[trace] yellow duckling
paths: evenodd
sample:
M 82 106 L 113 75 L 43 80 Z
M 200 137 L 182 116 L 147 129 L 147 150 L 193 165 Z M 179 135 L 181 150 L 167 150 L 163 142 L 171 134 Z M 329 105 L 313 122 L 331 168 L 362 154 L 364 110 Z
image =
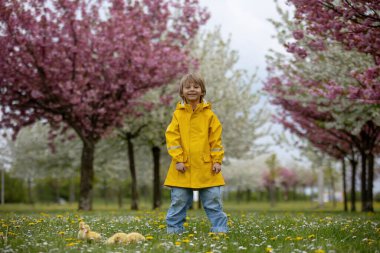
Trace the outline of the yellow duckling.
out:
M 101 239 L 101 235 L 99 233 L 91 231 L 90 226 L 84 223 L 85 222 L 80 222 L 79 225 L 78 239 L 87 240 L 99 241 Z
M 112 236 L 108 239 L 107 238 L 106 244 L 118 244 L 118 243 L 122 244 L 126 244 L 133 243 L 141 241 L 145 241 L 145 237 L 141 234 L 136 232 L 132 232 L 127 234 L 125 233 L 117 233 Z

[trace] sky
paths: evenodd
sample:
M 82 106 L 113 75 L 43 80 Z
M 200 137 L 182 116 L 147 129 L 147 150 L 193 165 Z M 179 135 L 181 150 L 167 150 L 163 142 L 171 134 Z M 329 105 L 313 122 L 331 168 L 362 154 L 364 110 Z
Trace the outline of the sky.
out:
M 271 48 L 283 51 L 283 47 L 272 37 L 275 33 L 274 26 L 267 20 L 271 18 L 279 20 L 279 18 L 274 0 L 200 0 L 200 5 L 206 7 L 212 15 L 204 29 L 210 30 L 217 26 L 221 26 L 221 31 L 224 38 L 231 37 L 231 49 L 237 50 L 240 57 L 236 67 L 247 70 L 252 75 L 258 67 L 258 77 L 262 80 L 266 77 L 265 70 L 266 66 L 265 61 L 265 56 Z M 280 1 L 282 6 L 284 6 L 284 0 Z

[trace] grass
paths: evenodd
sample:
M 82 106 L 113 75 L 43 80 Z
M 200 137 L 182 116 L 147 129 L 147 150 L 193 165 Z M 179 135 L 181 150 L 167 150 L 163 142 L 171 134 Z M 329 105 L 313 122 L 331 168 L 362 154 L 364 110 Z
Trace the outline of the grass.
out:
M 210 225 L 207 218 L 202 210 L 190 210 L 185 224 L 187 232 L 181 235 L 166 235 L 165 215 L 166 207 L 161 210 L 153 211 L 132 211 L 125 209 L 119 210 L 114 206 L 94 205 L 96 211 L 86 212 L 76 212 L 76 205 L 67 205 L 63 206 L 53 205 L 46 206 L 37 205 L 32 208 L 21 205 L 7 205 L 0 207 L 0 252 L 158 252 L 271 252 L 311 252 L 315 253 L 360 252 L 379 252 L 380 246 L 380 216 L 377 212 L 373 214 L 355 213 L 345 213 L 335 209 L 331 205 L 327 205 L 322 209 L 315 209 L 315 204 L 300 202 L 298 203 L 280 203 L 272 209 L 267 203 L 225 203 L 225 210 L 229 217 L 230 232 L 226 234 L 217 234 L 209 233 Z M 97 243 L 77 240 L 78 224 L 81 219 L 90 225 L 93 230 L 102 234 L 105 239 L 117 232 L 129 232 L 136 231 L 145 235 L 148 240 L 139 244 L 107 246 L 102 242 Z M 149 209 L 149 205 L 143 206 Z

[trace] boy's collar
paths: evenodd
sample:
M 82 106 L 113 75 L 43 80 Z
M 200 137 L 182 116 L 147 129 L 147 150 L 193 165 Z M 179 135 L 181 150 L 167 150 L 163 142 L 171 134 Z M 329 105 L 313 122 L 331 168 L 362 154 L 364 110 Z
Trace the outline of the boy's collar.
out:
M 178 103 L 177 108 L 177 109 L 182 108 L 186 108 L 186 106 L 190 106 L 190 104 L 188 104 L 183 100 L 182 100 Z M 202 108 L 207 108 L 208 106 L 211 110 L 211 104 L 204 99 L 201 99 L 203 100 L 199 103 L 202 105 Z

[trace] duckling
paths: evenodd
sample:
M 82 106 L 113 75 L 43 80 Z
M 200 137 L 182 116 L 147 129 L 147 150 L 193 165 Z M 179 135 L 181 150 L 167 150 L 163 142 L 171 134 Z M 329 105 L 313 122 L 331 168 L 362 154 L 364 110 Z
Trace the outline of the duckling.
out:
M 116 233 L 108 239 L 107 238 L 106 244 L 119 244 L 117 243 L 126 244 L 133 243 L 146 240 L 145 239 L 145 237 L 141 234 L 136 232 L 132 232 L 127 234 L 125 233 Z
M 101 235 L 99 233 L 91 231 L 90 226 L 84 223 L 85 222 L 80 222 L 79 225 L 78 239 L 87 240 L 99 241 L 101 239 Z

